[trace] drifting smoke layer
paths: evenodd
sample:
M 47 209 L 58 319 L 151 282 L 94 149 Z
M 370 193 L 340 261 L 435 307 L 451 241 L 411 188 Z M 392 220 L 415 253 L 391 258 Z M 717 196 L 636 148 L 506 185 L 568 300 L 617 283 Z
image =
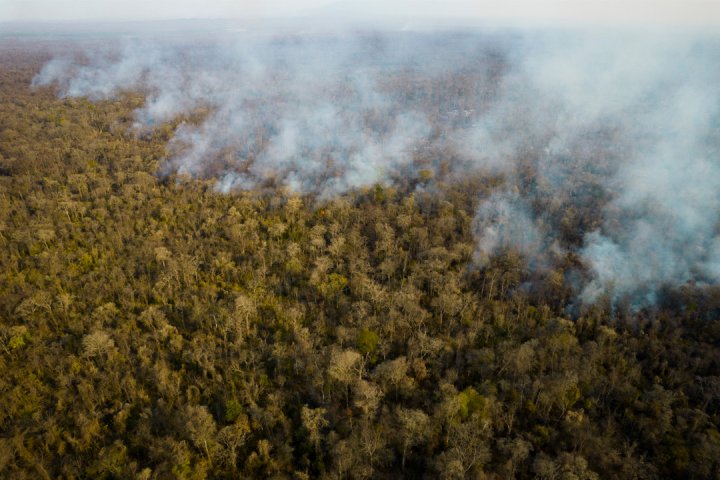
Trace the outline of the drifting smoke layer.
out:
M 375 183 L 389 183 L 450 161 L 455 172 L 471 170 L 501 175 L 508 180 L 504 188 L 481 203 L 476 218 L 479 264 L 507 248 L 516 248 L 536 268 L 552 268 L 553 258 L 567 251 L 578 253 L 588 268 L 577 290 L 581 301 L 588 304 L 607 294 L 612 301 L 630 297 L 637 307 L 652 304 L 660 288 L 678 286 L 690 280 L 720 282 L 720 81 L 720 49 L 716 40 L 673 36 L 660 39 L 646 36 L 555 33 L 492 34 L 448 33 L 394 33 L 363 35 L 254 36 L 249 34 L 192 44 L 130 42 L 120 49 L 94 49 L 82 59 L 57 58 L 47 64 L 33 82 L 37 85 L 58 84 L 63 95 L 106 99 L 130 88 L 147 91 L 147 104 L 135 113 L 139 130 L 204 107 L 211 112 L 200 124 L 182 123 L 170 145 L 169 171 L 217 178 L 219 191 L 273 185 L 328 196 Z
M 525 254 L 537 265 L 546 265 L 559 243 L 578 252 L 589 270 L 589 276 L 578 288 L 581 303 L 592 303 L 607 294 L 612 302 L 627 298 L 635 308 L 653 304 L 662 287 L 677 287 L 691 280 L 714 284 L 720 281 L 719 261 L 720 181 L 720 48 L 717 42 L 687 38 L 651 39 L 625 38 L 561 37 L 536 43 L 523 57 L 519 74 L 506 87 L 494 108 L 506 109 L 517 103 L 523 105 L 522 137 L 512 137 L 515 182 L 524 187 L 525 195 L 504 193 L 500 203 L 494 195 L 480 210 L 478 220 L 480 253 L 486 256 L 509 244 Z M 578 245 L 563 241 L 560 226 L 549 212 L 553 207 L 574 212 L 582 211 L 595 220 L 581 223 L 583 234 Z M 530 162 L 535 177 L 518 179 L 518 172 Z M 489 114 L 483 117 L 497 128 L 497 119 L 519 118 Z M 535 228 L 526 227 L 530 215 Z M 528 241 L 540 235 L 543 241 Z
M 481 265 L 486 264 L 489 260 L 488 256 L 509 248 L 514 248 L 520 253 L 532 259 L 539 258 L 542 254 L 541 236 L 534 218 L 530 217 L 528 208 L 517 192 L 505 191 L 500 191 L 492 194 L 486 201 L 481 204 L 476 216 L 476 223 L 479 227 L 478 242 L 478 254 L 475 261 Z
M 86 59 L 56 59 L 48 63 L 34 81 L 35 86 L 58 82 L 63 95 L 105 99 L 128 89 L 142 89 L 148 92 L 147 104 L 135 114 L 138 128 L 149 127 L 200 108 L 209 108 L 212 113 L 201 125 L 180 125 L 171 144 L 170 170 L 197 175 L 221 177 L 217 187 L 225 192 L 231 188 L 249 188 L 271 183 L 300 191 L 332 195 L 356 187 L 387 182 L 413 168 L 414 160 L 451 125 L 468 124 L 482 93 L 493 89 L 478 82 L 495 82 L 500 59 L 492 45 L 479 45 L 464 35 L 443 37 L 398 35 L 390 37 L 369 34 L 360 38 L 324 35 L 269 37 L 248 35 L 196 44 L 129 42 L 119 50 L 103 47 L 87 53 Z M 477 91 L 452 99 L 449 91 L 438 97 L 437 83 L 455 83 L 459 68 L 473 75 L 475 84 L 461 87 Z
M 659 289 L 664 286 L 676 287 L 692 280 L 715 283 L 719 281 L 717 240 L 720 212 L 720 102 L 718 46 L 699 42 L 676 42 L 670 39 L 662 43 L 649 44 L 618 45 L 611 58 L 602 59 L 607 50 L 594 44 L 589 57 L 587 47 L 577 50 L 568 73 L 573 80 L 572 89 L 565 90 L 566 104 L 574 108 L 577 116 L 586 115 L 614 119 L 624 130 L 626 150 L 617 158 L 614 174 L 601 182 L 614 198 L 604 207 L 602 228 L 585 233 L 581 254 L 591 268 L 593 278 L 583 289 L 582 300 L 587 303 L 608 292 L 613 301 L 629 294 L 635 307 L 654 303 Z M 550 77 L 550 83 L 557 85 L 557 79 Z

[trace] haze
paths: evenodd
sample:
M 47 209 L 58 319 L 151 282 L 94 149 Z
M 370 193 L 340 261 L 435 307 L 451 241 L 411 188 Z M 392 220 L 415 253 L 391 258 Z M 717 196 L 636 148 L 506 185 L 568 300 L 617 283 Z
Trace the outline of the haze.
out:
M 469 21 L 545 24 L 644 26 L 710 28 L 720 26 L 720 2 L 708 0 L 595 0 L 591 1 L 545 0 L 452 0 L 437 2 L 428 0 L 384 2 L 380 0 L 361 1 L 295 0 L 250 1 L 212 0 L 201 2 L 186 0 L 159 0 L 149 3 L 143 0 L 78 0 L 59 2 L 52 0 L 0 0 L 0 22 L 95 21 L 122 21 L 207 18 L 233 18 L 326 17 L 343 19 L 374 18 L 437 20 L 461 19 Z

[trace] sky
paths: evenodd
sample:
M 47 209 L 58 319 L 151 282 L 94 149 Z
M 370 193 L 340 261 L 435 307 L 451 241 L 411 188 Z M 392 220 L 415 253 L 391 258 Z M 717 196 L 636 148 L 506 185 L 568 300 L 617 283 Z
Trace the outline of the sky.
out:
M 472 19 L 489 22 L 557 23 L 575 25 L 589 24 L 626 26 L 631 25 L 720 28 L 720 0 L 308 0 L 49 0 L 0 0 L 0 22 L 66 21 L 119 21 L 208 18 L 242 19 L 247 18 L 308 17 L 380 18 L 433 20 Z

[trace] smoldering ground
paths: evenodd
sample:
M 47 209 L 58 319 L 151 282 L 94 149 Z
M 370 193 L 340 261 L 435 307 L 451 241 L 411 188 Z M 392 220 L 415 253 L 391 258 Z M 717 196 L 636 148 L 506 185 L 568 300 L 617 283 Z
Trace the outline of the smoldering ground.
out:
M 636 308 L 654 304 L 660 289 L 678 287 L 689 281 L 711 284 L 720 282 L 720 45 L 717 38 L 681 33 L 666 35 L 635 32 L 505 31 L 404 32 L 239 34 L 189 40 L 124 40 L 49 61 L 33 81 L 34 85 L 56 85 L 60 95 L 107 99 L 133 89 L 146 93 L 146 103 L 135 115 L 137 132 L 203 108 L 208 113 L 201 122 L 181 123 L 169 145 L 166 171 L 216 178 L 219 192 L 273 185 L 329 198 L 370 184 L 388 184 L 448 165 L 453 174 L 480 173 L 504 178 L 505 185 L 479 203 L 475 224 L 478 266 L 509 248 L 523 255 L 531 269 L 550 269 L 565 252 L 576 253 L 584 267 L 576 277 L 576 304 L 590 304 L 604 297 L 613 302 L 629 299 Z

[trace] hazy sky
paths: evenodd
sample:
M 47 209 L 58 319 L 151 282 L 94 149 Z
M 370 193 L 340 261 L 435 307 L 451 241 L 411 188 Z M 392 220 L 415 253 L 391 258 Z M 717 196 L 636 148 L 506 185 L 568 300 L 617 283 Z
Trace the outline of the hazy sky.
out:
M 401 17 L 423 19 L 468 19 L 525 21 L 546 23 L 555 22 L 574 24 L 605 24 L 665 26 L 689 26 L 720 27 L 720 0 L 435 0 L 190 0 L 0 0 L 0 21 L 54 21 L 133 20 L 196 18 L 235 18 L 313 15 L 348 17 L 366 16 L 371 17 Z

